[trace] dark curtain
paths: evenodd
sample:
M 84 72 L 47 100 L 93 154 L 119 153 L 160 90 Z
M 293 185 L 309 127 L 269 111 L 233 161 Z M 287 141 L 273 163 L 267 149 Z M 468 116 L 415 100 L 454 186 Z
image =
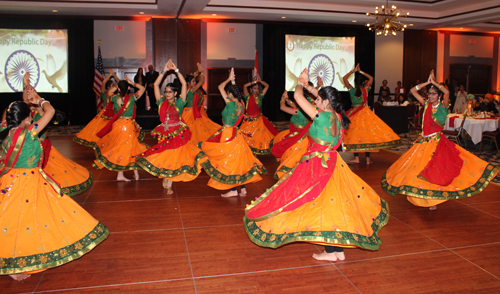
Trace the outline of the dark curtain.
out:
M 271 121 L 281 121 L 289 119 L 290 116 L 280 110 L 280 99 L 285 86 L 285 34 L 301 35 L 341 37 L 347 36 L 356 38 L 355 53 L 355 63 L 360 63 L 361 69 L 374 77 L 375 65 L 375 35 L 365 27 L 327 26 L 302 24 L 300 25 L 286 25 L 264 24 L 264 33 L 263 40 L 264 44 L 262 77 L 270 86 L 263 103 L 263 114 L 268 117 Z M 350 108 L 351 103 L 347 91 L 344 89 L 341 93 L 346 109 Z M 369 93 L 373 96 L 373 90 Z
M 68 93 L 40 93 L 41 96 L 50 101 L 56 110 L 63 111 L 72 125 L 87 124 L 96 114 L 96 110 L 95 95 L 93 89 L 94 70 L 95 66 L 94 61 L 93 19 L 67 19 L 59 18 L 27 17 L 23 16 L 13 17 L 2 16 L 0 19 L 0 28 L 19 29 L 68 29 Z M 0 93 L 0 109 L 4 109 L 13 101 L 22 99 L 21 93 Z

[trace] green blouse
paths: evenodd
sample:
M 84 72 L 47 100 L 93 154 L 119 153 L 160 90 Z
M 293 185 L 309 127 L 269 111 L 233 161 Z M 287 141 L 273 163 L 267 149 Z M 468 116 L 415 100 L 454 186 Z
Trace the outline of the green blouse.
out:
M 107 96 L 106 92 L 101 92 L 101 99 L 103 103 L 103 106 L 106 107 L 108 102 Z
M 328 112 L 324 111 L 317 114 L 319 116 L 315 118 L 308 132 L 309 136 L 323 141 L 330 142 L 334 145 L 337 145 L 340 135 L 333 136 L 331 132 L 331 125 L 334 119 L 333 113 Z M 339 130 L 339 135 L 341 128 L 340 123 L 337 119 L 337 126 Z
M 230 100 L 232 101 L 228 101 L 225 107 L 222 112 L 222 119 L 224 124 L 234 126 L 237 121 L 239 117 L 237 116 L 238 102 L 234 101 Z M 230 99 L 229 97 L 226 99 Z
M 292 124 L 296 125 L 294 126 L 302 127 L 302 128 L 306 126 L 309 121 L 309 120 L 308 116 L 304 113 L 302 109 L 298 109 L 296 114 L 292 116 L 290 120 Z
M 350 100 L 351 98 L 352 105 L 359 105 L 364 103 L 364 100 L 362 96 L 358 97 L 357 95 L 356 97 L 356 88 L 350 88 L 348 91 L 350 95 Z M 367 93 L 370 91 L 371 87 L 367 86 L 368 87 L 365 87 Z
M 37 135 L 41 138 L 47 138 L 47 129 L 46 127 L 43 131 L 39 132 L 39 135 Z M 37 112 L 36 112 L 34 117 L 32 119 L 34 124 L 35 123 L 43 116 L 41 115 Z
M 136 95 L 130 95 L 130 105 L 127 110 L 123 113 L 122 112 L 121 117 L 132 117 L 134 112 L 134 104 L 137 100 L 135 96 Z M 111 98 L 111 102 L 114 104 L 113 107 L 115 114 L 118 113 L 121 107 L 122 106 L 118 105 L 117 100 L 120 96 L 118 95 L 116 95 Z
M 33 136 L 30 129 L 23 129 L 22 132 L 21 137 L 24 133 L 25 139 L 18 158 L 13 168 L 33 168 L 37 167 L 42 153 L 42 148 L 37 136 Z M 2 157 L 5 157 L 12 144 L 12 131 L 6 138 L 2 144 Z

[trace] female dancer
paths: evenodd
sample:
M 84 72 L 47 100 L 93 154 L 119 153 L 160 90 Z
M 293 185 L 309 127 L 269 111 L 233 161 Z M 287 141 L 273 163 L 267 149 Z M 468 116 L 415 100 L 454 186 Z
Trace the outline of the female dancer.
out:
M 246 232 L 251 241 L 261 246 L 275 248 L 292 242 L 301 241 L 330 246 L 324 253 L 312 255 L 315 259 L 332 261 L 345 259 L 343 248 L 361 248 L 376 250 L 380 247 L 381 241 L 377 234 L 380 228 L 386 224 L 389 218 L 388 204 L 377 195 L 375 191 L 350 170 L 335 150 L 340 146 L 344 131 L 349 125 L 349 120 L 344 112 L 340 95 L 334 87 L 325 87 L 320 90 L 308 89 L 319 95 L 315 102 L 316 107 L 312 106 L 303 95 L 303 87 L 307 87 L 307 68 L 301 74 L 294 94 L 296 102 L 313 121 L 309 131 L 309 144 L 307 153 L 302 157 L 301 162 L 252 204 L 247 207 L 244 222 Z
M 273 156 L 279 158 L 280 164 L 276 171 L 274 176 L 276 179 L 280 179 L 294 167 L 300 160 L 303 154 L 307 151 L 308 141 L 307 134 L 312 121 L 309 118 L 297 104 L 288 99 L 288 93 L 285 89 L 280 102 L 280 109 L 285 112 L 291 114 L 290 125 L 289 129 L 279 133 L 274 139 L 274 143 L 272 149 Z M 315 101 L 311 101 L 308 91 L 304 90 L 305 97 L 307 97 L 308 101 L 313 105 Z M 287 102 L 290 106 L 286 106 Z M 309 82 L 311 87 L 313 85 Z
M 386 172 L 382 178 L 382 188 L 391 195 L 404 194 L 412 204 L 423 207 L 428 207 L 432 210 L 436 210 L 436 205 L 451 199 L 456 199 L 470 197 L 482 191 L 496 175 L 499 170 L 496 166 L 489 164 L 448 140 L 441 132 L 446 120 L 449 95 L 448 89 L 436 82 L 432 71 L 427 82 L 415 86 L 411 91 L 415 97 L 420 103 L 424 103 L 424 99 L 418 92 L 420 88 L 432 84 L 427 93 L 428 100 L 425 104 L 422 125 L 422 133 L 410 150 L 403 154 Z M 442 97 L 444 102 L 439 102 Z
M 41 168 L 43 156 L 42 146 L 38 138 L 38 132 L 44 129 L 53 117 L 55 111 L 48 101 L 32 96 L 30 101 L 44 110 L 43 114 L 36 124 L 31 124 L 30 107 L 22 101 L 15 101 L 9 105 L 7 113 L 8 129 L 1 134 L 3 149 L 1 154 L 0 183 L 0 231 L 0 274 L 4 275 L 8 274 L 15 280 L 24 280 L 32 274 L 67 263 L 84 255 L 106 239 L 109 233 L 106 227 L 96 220 L 70 198 L 63 194 L 56 182 L 46 173 Z
M 194 74 L 197 76 L 189 75 L 186 78 L 189 89 L 187 92 L 187 96 L 182 96 L 183 99 L 186 99 L 186 104 L 182 113 L 182 118 L 189 128 L 192 134 L 190 139 L 195 142 L 199 142 L 207 140 L 210 136 L 218 130 L 221 126 L 210 120 L 207 116 L 203 116 L 201 111 L 204 95 L 199 90 L 204 82 L 204 77 L 203 68 L 199 62 L 198 65 L 198 71 Z M 196 81 L 196 76 L 200 80 Z
M 240 196 L 246 196 L 246 191 L 245 184 L 256 182 L 262 179 L 259 174 L 266 174 L 267 171 L 259 160 L 255 157 L 250 148 L 245 141 L 244 136 L 236 127 L 242 120 L 244 113 L 244 105 L 242 102 L 241 92 L 235 84 L 234 68 L 232 69 L 229 78 L 218 86 L 219 90 L 226 103 L 224 110 L 222 112 L 223 124 L 222 128 L 215 133 L 206 141 L 201 143 L 201 148 L 210 159 L 202 164 L 204 168 L 211 178 L 207 185 L 218 190 L 232 189 L 228 192 L 220 196 L 225 197 L 230 197 L 239 195 L 235 187 L 241 186 Z M 229 81 L 232 81 L 226 92 L 225 88 Z
M 368 96 L 373 80 L 372 76 L 360 70 L 359 63 L 356 68 L 348 73 L 343 77 L 344 83 L 349 90 L 350 96 L 352 103 L 352 109 L 347 112 L 348 116 L 351 121 L 351 125 L 344 138 L 344 145 L 347 151 L 377 151 L 380 149 L 395 147 L 401 145 L 401 138 L 386 124 L 366 106 Z M 348 79 L 353 72 L 360 72 L 355 77 L 355 83 L 356 89 L 349 84 Z M 359 154 L 354 152 L 354 159 L 347 163 L 359 163 Z M 370 153 L 366 152 L 366 160 L 367 164 L 371 164 Z
M 272 142 L 273 139 L 279 132 L 264 115 L 263 117 L 261 110 L 264 97 L 269 87 L 267 83 L 261 80 L 259 74 L 256 81 L 248 83 L 244 85 L 244 96 L 246 100 L 246 109 L 247 113 L 240 128 L 241 131 L 248 135 L 247 136 L 246 140 L 253 153 L 258 155 L 267 154 L 271 154 Z M 265 86 L 260 94 L 259 83 Z M 251 93 L 248 92 L 248 88 L 250 88 Z
M 110 90 L 116 85 L 110 77 L 114 77 L 116 84 L 119 80 L 110 68 L 109 74 L 103 81 L 101 87 L 101 97 L 103 104 L 104 109 L 100 111 L 95 118 L 90 121 L 81 131 L 74 136 L 73 141 L 84 146 L 93 147 L 93 144 L 97 142 L 100 138 L 96 134 L 107 124 L 109 120 L 114 114 L 113 105 L 110 101 L 113 94 Z
M 147 146 L 139 141 L 140 128 L 135 121 L 135 115 L 136 109 L 135 104 L 137 97 L 141 97 L 144 92 L 145 88 L 141 85 L 132 82 L 127 78 L 118 83 L 119 94 L 111 98 L 115 114 L 105 127 L 96 134 L 101 139 L 93 146 L 97 157 L 94 163 L 94 167 L 98 169 L 104 167 L 110 170 L 118 172 L 117 181 L 131 181 L 124 176 L 124 171 L 129 170 L 134 170 L 134 176 L 135 180 L 139 180 L 138 168 L 134 156 L 147 150 Z M 129 85 L 131 85 L 139 89 L 134 95 L 128 95 Z
M 89 170 L 62 155 L 52 144 L 47 134 L 47 128 L 43 129 L 41 127 L 38 131 L 40 140 L 42 144 L 44 154 L 42 166 L 44 172 L 51 176 L 51 178 L 59 184 L 64 194 L 70 196 L 74 196 L 82 193 L 92 186 L 93 178 Z M 24 84 L 23 99 L 25 103 L 29 103 L 30 99 L 32 99 L 44 101 L 30 84 L 30 75 L 28 71 L 25 75 L 23 80 Z M 38 105 L 32 105 L 31 108 L 32 111 L 31 116 L 35 124 L 40 120 L 44 113 L 43 108 Z
M 148 102 L 150 100 L 145 98 L 145 92 L 141 95 L 143 96 L 138 97 L 138 102 L 136 103 L 138 111 L 145 110 L 150 111 L 151 107 Z M 146 87 L 146 80 L 143 69 L 141 66 L 137 71 L 136 75 L 134 77 L 134 83 L 144 86 L 142 87 Z M 135 88 L 135 92 L 136 92 L 140 89 L 136 88 Z M 145 99 L 140 99 L 143 98 Z
M 175 65 L 170 59 L 165 65 L 163 70 L 159 75 L 154 84 L 155 95 L 162 124 L 156 127 L 152 132 L 153 136 L 158 136 L 159 143 L 136 157 L 136 163 L 143 169 L 153 175 L 163 178 L 163 187 L 167 190 L 167 194 L 173 194 L 172 185 L 173 182 L 183 181 L 185 182 L 194 180 L 201 171 L 201 164 L 208 159 L 205 154 L 197 147 L 196 143 L 190 140 L 192 133 L 188 127 L 181 120 L 181 113 L 186 104 L 186 81 Z M 160 85 L 165 73 L 170 70 L 174 70 L 177 74 L 182 86 L 180 93 L 180 98 L 176 99 L 178 91 L 174 84 L 169 83 L 164 90 L 165 98 L 162 97 L 160 91 Z

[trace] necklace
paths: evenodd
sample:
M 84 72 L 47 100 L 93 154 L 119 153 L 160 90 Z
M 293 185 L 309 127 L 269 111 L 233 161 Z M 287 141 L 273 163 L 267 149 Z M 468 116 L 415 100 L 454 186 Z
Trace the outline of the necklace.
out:
M 432 109 L 437 109 L 438 108 L 440 104 L 439 103 L 436 105 L 432 104 L 431 107 L 432 105 Z

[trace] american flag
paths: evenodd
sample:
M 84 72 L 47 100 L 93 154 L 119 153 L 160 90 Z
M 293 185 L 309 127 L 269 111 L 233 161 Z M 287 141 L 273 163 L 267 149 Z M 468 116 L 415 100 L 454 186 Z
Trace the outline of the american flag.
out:
M 101 98 L 101 89 L 102 83 L 104 79 L 104 71 L 102 58 L 100 49 L 100 45 L 98 48 L 98 54 L 97 63 L 95 69 L 95 73 L 94 80 L 93 89 L 96 94 L 96 99 L 97 113 L 101 110 L 103 106 L 103 102 Z

